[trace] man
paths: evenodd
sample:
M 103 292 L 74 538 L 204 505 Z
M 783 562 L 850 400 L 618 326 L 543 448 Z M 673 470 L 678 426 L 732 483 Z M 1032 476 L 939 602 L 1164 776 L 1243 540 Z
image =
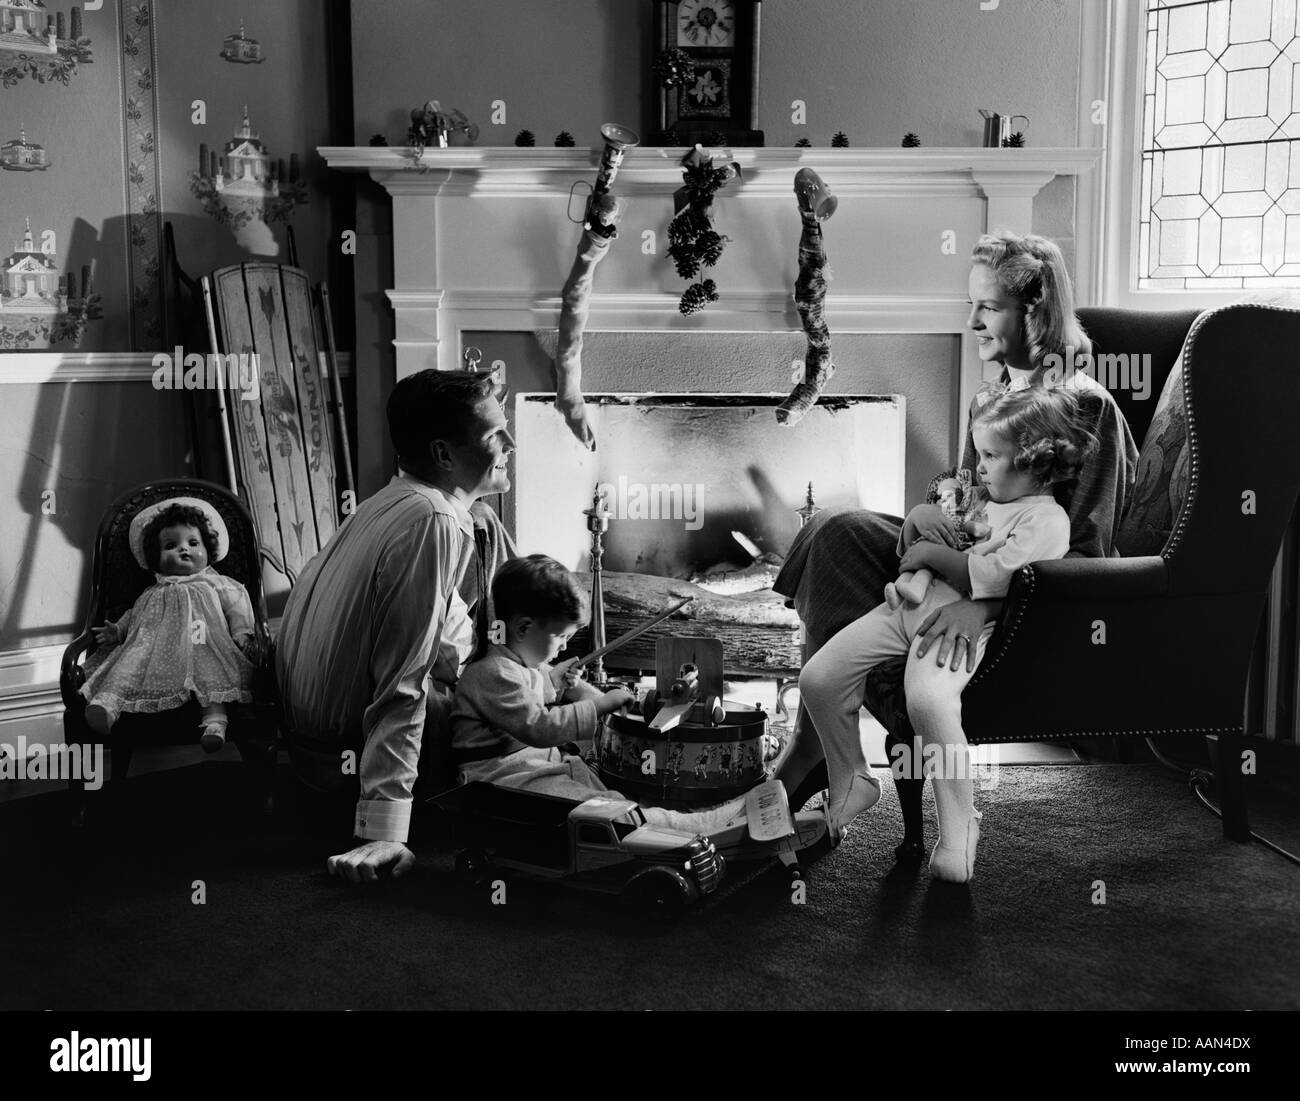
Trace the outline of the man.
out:
M 467 576 L 476 583 L 466 591 L 483 593 L 490 581 L 477 557 L 472 505 L 481 497 L 509 490 L 508 458 L 515 448 L 489 375 L 427 370 L 399 381 L 388 400 L 387 417 L 400 471 L 383 490 L 366 500 L 306 567 L 290 594 L 277 643 L 277 673 L 290 726 L 294 764 L 309 786 L 336 791 L 347 787 L 354 772 L 361 782 L 353 832 L 360 843 L 349 852 L 329 857 L 328 870 L 355 883 L 375 880 L 383 867 L 400 877 L 413 866 L 414 856 L 406 844 L 421 748 L 437 740 L 449 712 L 451 689 L 474 647 L 474 630 L 460 588 Z

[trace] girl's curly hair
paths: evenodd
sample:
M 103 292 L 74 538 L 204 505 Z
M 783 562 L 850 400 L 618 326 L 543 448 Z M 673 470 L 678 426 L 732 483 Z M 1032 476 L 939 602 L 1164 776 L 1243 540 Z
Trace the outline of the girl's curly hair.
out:
M 1016 470 L 1030 473 L 1044 485 L 1072 480 L 1098 447 L 1098 438 L 1092 427 L 1096 416 L 1084 404 L 1089 398 L 1086 391 L 1078 392 L 1059 388 L 1028 387 L 1020 390 L 1003 393 L 986 404 L 974 418 L 972 425 L 983 425 L 1010 441 L 1015 448 L 1013 466 Z
M 191 505 L 172 504 L 158 513 L 146 526 L 142 538 L 143 553 L 150 572 L 157 572 L 160 566 L 161 550 L 161 532 L 168 527 L 179 525 L 188 525 L 197 529 L 207 552 L 209 565 L 215 560 L 218 548 L 218 539 L 205 514 Z

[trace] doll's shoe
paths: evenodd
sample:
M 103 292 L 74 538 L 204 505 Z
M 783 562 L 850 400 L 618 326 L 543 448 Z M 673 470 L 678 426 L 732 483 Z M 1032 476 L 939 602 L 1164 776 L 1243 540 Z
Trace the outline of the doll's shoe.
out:
M 794 179 L 794 188 L 800 212 L 814 214 L 819 221 L 825 221 L 833 215 L 838 205 L 838 198 L 832 195 L 828 186 L 816 172 L 810 168 L 805 167 L 798 170 Z
M 84 715 L 86 723 L 93 731 L 102 736 L 107 737 L 118 717 L 116 713 L 100 704 L 92 703 L 86 707 Z
M 894 581 L 890 582 L 885 585 L 883 592 L 887 605 L 891 610 L 895 610 L 902 604 L 903 600 Z
M 882 789 L 879 779 L 870 774 L 855 773 L 851 780 L 849 790 L 843 800 L 831 807 L 828 799 L 827 810 L 827 824 L 829 834 L 836 843 L 842 840 L 854 819 L 860 814 L 874 807 L 881 797 Z
M 224 747 L 226 739 L 226 723 L 210 722 L 204 726 L 200 742 L 203 749 L 209 753 L 217 753 Z
M 927 593 L 927 589 L 919 584 L 915 578 L 907 582 L 895 582 L 895 590 L 900 599 L 914 606 L 923 602 Z
M 968 883 L 973 877 L 974 863 L 980 828 L 981 812 L 975 811 L 968 823 L 964 846 L 959 848 L 947 847 L 941 837 L 932 854 L 929 867 L 932 877 L 938 880 L 957 883 Z

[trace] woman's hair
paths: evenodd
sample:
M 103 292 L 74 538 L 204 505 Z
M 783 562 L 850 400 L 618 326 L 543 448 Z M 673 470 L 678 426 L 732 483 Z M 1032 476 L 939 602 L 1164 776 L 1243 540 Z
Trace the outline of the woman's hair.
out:
M 569 623 L 582 624 L 587 621 L 589 609 L 588 597 L 570 572 L 557 561 L 545 555 L 537 554 L 509 560 L 497 570 L 492 585 L 492 597 L 495 617 L 507 621 L 520 615 L 537 619 L 563 620 Z
M 1074 479 L 1098 445 L 1098 439 L 1091 426 L 1092 420 L 1077 392 L 1060 388 L 1028 387 L 1004 393 L 989 402 L 973 419 L 972 426 L 981 425 L 1010 441 L 1015 449 L 1012 464 L 1017 471 L 1029 472 L 1042 483 L 1050 484 Z
M 168 526 L 187 525 L 196 528 L 207 552 L 209 564 L 214 563 L 218 548 L 218 539 L 205 514 L 200 510 L 190 505 L 172 504 L 158 513 L 146 526 L 142 538 L 143 553 L 149 569 L 158 573 L 161 556 L 161 534 Z
M 402 379 L 396 384 L 387 402 L 387 416 L 391 440 L 401 465 L 420 464 L 429 459 L 429 443 L 437 439 L 459 444 L 466 443 L 468 427 L 473 419 L 475 405 L 495 394 L 496 387 L 493 375 L 461 371 L 442 371 L 428 369 Z
M 1034 235 L 1020 235 L 1005 231 L 997 234 L 981 236 L 972 253 L 972 263 L 985 265 L 991 269 L 1003 292 L 1020 300 L 1026 309 L 1024 326 L 1030 361 L 1034 368 L 1042 367 L 1045 356 L 1054 353 L 1062 357 L 1062 370 L 1072 369 L 1074 353 L 1091 351 L 1091 342 L 1075 314 L 1073 290 L 1060 249 L 1048 239 Z

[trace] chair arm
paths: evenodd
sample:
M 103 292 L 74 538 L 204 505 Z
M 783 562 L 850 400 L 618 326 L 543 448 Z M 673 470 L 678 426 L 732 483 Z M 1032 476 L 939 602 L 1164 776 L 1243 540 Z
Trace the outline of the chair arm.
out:
M 80 663 L 82 657 L 91 647 L 93 636 L 88 628 L 66 647 L 61 660 L 59 682 L 61 695 L 65 708 L 74 708 L 81 699 L 79 692 L 85 681 L 85 674 Z
M 1079 557 L 1037 562 L 1023 568 L 1012 581 L 1008 604 L 1030 597 L 1069 602 L 1143 598 L 1167 595 L 1169 584 L 1167 565 L 1160 555 L 1129 558 L 1091 558 Z

